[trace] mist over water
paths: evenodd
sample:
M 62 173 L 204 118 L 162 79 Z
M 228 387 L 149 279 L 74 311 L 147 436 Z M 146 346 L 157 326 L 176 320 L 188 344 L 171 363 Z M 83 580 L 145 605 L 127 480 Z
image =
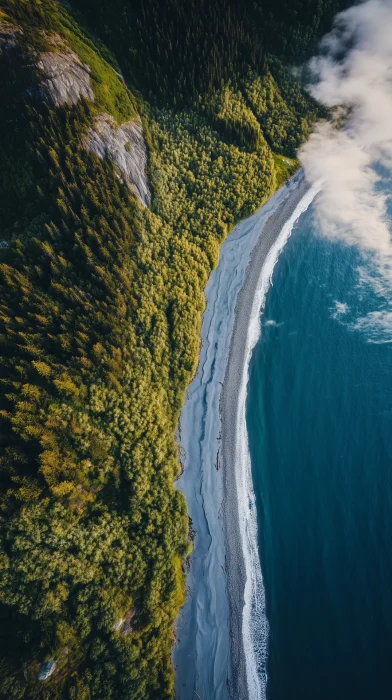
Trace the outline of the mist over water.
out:
M 392 347 L 384 316 L 390 301 L 379 262 L 363 248 L 326 236 L 320 227 L 318 201 L 300 219 L 277 263 L 262 318 L 262 333 L 250 360 L 246 416 L 258 521 L 258 538 L 270 633 L 269 642 L 267 699 L 272 700 L 389 700 L 392 696 L 391 661 L 392 639 Z
M 257 512 L 259 549 L 269 627 L 266 697 L 270 700 L 390 700 L 392 696 L 391 664 L 392 642 L 392 261 L 392 0 L 368 0 L 337 16 L 333 32 L 322 40 L 319 55 L 310 62 L 311 93 L 335 114 L 331 122 L 321 122 L 299 153 L 309 184 L 322 183 L 322 188 L 311 208 L 300 219 L 277 264 L 261 316 L 262 332 L 250 359 L 246 414 L 250 457 Z
M 331 121 L 320 123 L 299 153 L 310 183 L 322 178 L 323 188 L 315 209 L 320 231 L 329 238 L 358 246 L 372 259 L 372 269 L 365 271 L 369 282 L 374 282 L 378 289 L 383 288 L 386 298 L 392 298 L 392 250 L 388 210 L 391 196 L 392 138 L 392 0 L 367 0 L 336 16 L 333 31 L 322 40 L 319 54 L 308 63 L 312 79 L 309 90 L 317 100 L 330 109 L 336 117 Z M 391 308 L 389 302 L 374 315 L 368 315 L 363 324 L 369 327 L 374 324 L 377 332 L 383 329 L 392 336 L 392 323 Z
M 389 666 L 392 649 L 392 558 L 389 553 L 392 536 L 392 316 L 392 40 L 392 0 L 367 0 L 338 15 L 332 32 L 322 40 L 319 54 L 309 63 L 311 94 L 333 112 L 333 120 L 319 123 L 299 154 L 309 183 L 323 185 L 310 213 L 304 214 L 277 267 L 262 318 L 262 332 L 250 360 L 246 414 L 250 459 L 257 508 L 259 549 L 262 573 L 259 589 L 265 581 L 267 624 L 261 625 L 254 613 L 253 626 L 247 623 L 245 594 L 244 627 L 250 629 L 253 651 L 270 631 L 267 662 L 257 669 L 263 681 L 262 692 L 254 692 L 247 676 L 251 698 L 265 697 L 265 681 L 269 700 L 391 699 L 392 695 Z M 244 634 L 248 670 L 257 667 Z

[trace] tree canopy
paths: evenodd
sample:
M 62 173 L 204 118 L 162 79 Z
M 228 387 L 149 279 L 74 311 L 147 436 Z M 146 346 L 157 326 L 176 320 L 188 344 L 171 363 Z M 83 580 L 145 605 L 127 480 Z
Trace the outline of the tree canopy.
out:
M 73 12 L 52 0 L 0 0 L 0 38 L 11 31 L 15 46 L 0 53 L 0 381 L 0 696 L 9 700 L 47 699 L 160 700 L 173 697 L 174 675 L 171 660 L 174 623 L 185 596 L 184 561 L 191 549 L 185 500 L 174 484 L 180 470 L 175 431 L 186 388 L 197 366 L 205 284 L 218 259 L 219 246 L 236 221 L 254 211 L 298 165 L 294 154 L 320 112 L 277 57 L 265 53 L 266 39 L 257 15 L 260 4 L 219 1 L 77 0 Z M 140 114 L 149 151 L 149 177 L 153 195 L 151 208 L 143 208 L 116 172 L 109 158 L 102 159 L 86 150 L 84 137 L 101 111 L 110 113 L 119 124 Z M 55 33 L 90 67 L 94 102 L 82 99 L 75 105 L 50 108 L 39 99 L 37 59 Z M 334 6 L 321 2 L 323 21 L 312 25 L 313 37 L 323 27 Z M 54 671 L 43 681 L 39 676 L 44 663 Z M 305 37 L 301 51 L 312 44 Z

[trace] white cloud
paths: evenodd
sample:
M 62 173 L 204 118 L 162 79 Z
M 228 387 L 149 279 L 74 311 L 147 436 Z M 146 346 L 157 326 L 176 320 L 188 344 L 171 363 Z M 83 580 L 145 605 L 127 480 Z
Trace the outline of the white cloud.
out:
M 391 194 L 392 172 L 392 0 L 368 0 L 338 15 L 332 32 L 321 41 L 320 54 L 308 64 L 314 79 L 309 89 L 313 96 L 327 107 L 335 110 L 335 121 L 319 124 L 299 155 L 310 183 L 323 180 L 323 188 L 316 203 L 319 226 L 324 235 L 359 246 L 363 254 L 364 266 L 358 269 L 360 288 L 371 288 L 376 295 L 378 306 L 365 316 L 349 324 L 352 329 L 365 333 L 369 342 L 392 342 L 392 257 L 391 226 L 388 220 L 388 198 Z M 335 317 L 342 318 L 342 308 L 336 304 Z M 337 129 L 337 125 L 344 120 L 344 128 Z
M 326 235 L 339 238 L 373 252 L 384 272 L 391 269 L 392 249 L 387 219 L 387 197 L 380 189 L 380 177 L 375 165 L 390 169 L 392 165 L 392 0 L 371 0 L 337 15 L 334 30 L 322 42 L 320 56 L 313 59 L 309 65 L 316 81 L 309 88 L 314 97 L 326 106 L 337 109 L 337 116 L 341 115 L 340 105 L 347 108 L 345 127 L 339 130 L 332 123 L 321 123 L 300 152 L 300 159 L 305 167 L 307 178 L 312 183 L 322 178 L 324 185 L 317 202 L 320 225 Z

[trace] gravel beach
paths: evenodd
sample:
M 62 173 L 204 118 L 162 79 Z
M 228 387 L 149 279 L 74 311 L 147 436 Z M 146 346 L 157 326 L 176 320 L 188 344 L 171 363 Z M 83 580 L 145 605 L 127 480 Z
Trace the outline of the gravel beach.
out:
M 248 328 L 261 271 L 271 248 L 308 189 L 303 172 L 299 171 L 253 215 L 236 226 L 221 247 L 219 263 L 211 275 L 205 291 L 206 309 L 203 318 L 200 359 L 197 374 L 189 387 L 179 426 L 179 435 L 184 471 L 177 485 L 185 493 L 193 528 L 196 532 L 190 570 L 187 577 L 188 591 L 187 599 L 178 619 L 173 657 L 176 671 L 176 691 L 178 700 L 249 700 L 243 638 L 243 617 L 246 570 L 240 524 L 236 471 L 236 442 L 239 398 L 247 349 Z

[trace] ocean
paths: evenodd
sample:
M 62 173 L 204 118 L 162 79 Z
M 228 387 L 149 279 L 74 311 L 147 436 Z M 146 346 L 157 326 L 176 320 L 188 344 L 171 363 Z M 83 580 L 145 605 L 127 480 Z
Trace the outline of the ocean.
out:
M 276 264 L 261 316 L 261 334 L 251 354 L 246 405 L 246 418 L 253 484 L 256 501 L 259 549 L 268 623 L 267 700 L 390 700 L 392 696 L 392 332 L 388 325 L 388 294 L 371 257 L 355 247 L 320 235 L 313 205 L 299 219 Z M 259 634 L 266 634 L 265 625 Z

